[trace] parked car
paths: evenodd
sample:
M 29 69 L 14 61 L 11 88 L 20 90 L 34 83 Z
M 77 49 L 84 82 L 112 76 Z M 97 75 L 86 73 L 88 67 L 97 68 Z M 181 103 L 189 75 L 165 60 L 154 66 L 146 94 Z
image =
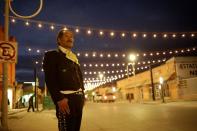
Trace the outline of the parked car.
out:
M 102 102 L 102 95 L 98 94 L 94 96 L 94 102 Z
M 115 102 L 116 98 L 116 96 L 112 93 L 106 93 L 106 94 L 102 96 L 102 102 Z

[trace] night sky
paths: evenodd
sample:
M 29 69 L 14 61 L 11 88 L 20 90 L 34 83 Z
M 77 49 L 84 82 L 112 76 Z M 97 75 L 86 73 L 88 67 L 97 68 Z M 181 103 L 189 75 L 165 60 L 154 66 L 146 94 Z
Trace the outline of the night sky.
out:
M 188 0 L 177 1 L 173 0 L 158 1 L 146 0 L 44 0 L 44 4 L 40 14 L 31 19 L 59 24 L 75 26 L 98 29 L 113 31 L 145 32 L 182 32 L 197 31 L 197 19 L 196 15 L 197 11 L 196 5 L 194 1 Z M 139 52 L 162 51 L 172 49 L 192 47 L 196 46 L 197 38 L 184 38 L 168 39 L 160 38 L 156 39 L 148 38 L 145 39 L 141 37 L 134 39 L 128 36 L 123 39 L 119 37 L 110 38 L 109 36 L 100 37 L 99 38 L 95 31 L 90 37 L 84 31 L 75 36 L 75 46 L 73 50 L 76 52 L 88 52 L 90 53 L 94 51 L 101 53 L 109 52 L 126 53 L 133 51 Z M 41 61 L 43 54 L 37 55 L 35 51 L 28 53 L 27 48 L 46 50 L 56 48 L 56 37 L 58 30 L 62 27 L 56 27 L 54 31 L 52 31 L 45 25 L 41 30 L 34 24 L 28 27 L 25 27 L 24 22 L 16 20 L 16 23 L 10 23 L 10 35 L 15 36 L 19 45 L 19 52 L 16 77 L 17 81 L 32 81 L 33 77 L 32 72 L 33 63 L 36 59 Z M 39 0 L 15 0 L 12 2 L 12 6 L 20 15 L 29 15 L 38 8 Z M 4 19 L 3 15 L 4 9 L 4 1 L 0 0 L 0 25 L 4 25 Z M 82 64 L 92 60 L 95 64 L 95 59 L 80 58 Z M 43 78 L 43 73 L 39 73 L 41 81 Z M 116 62 L 117 62 L 127 61 L 120 58 Z M 102 59 L 104 63 L 110 60 Z M 11 12 L 10 15 L 14 15 Z M 99 61 L 99 57 L 96 61 Z M 110 62 L 114 62 L 112 59 Z

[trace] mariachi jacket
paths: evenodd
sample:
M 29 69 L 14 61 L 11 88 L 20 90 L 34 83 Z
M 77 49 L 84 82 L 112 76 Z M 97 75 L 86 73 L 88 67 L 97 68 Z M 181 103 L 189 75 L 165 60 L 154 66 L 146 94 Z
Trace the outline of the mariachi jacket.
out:
M 60 91 L 73 90 L 75 91 L 81 88 L 83 91 L 84 89 L 82 74 L 81 70 L 79 66 L 79 65 L 69 59 L 66 58 L 66 54 L 65 54 L 60 50 L 52 50 L 54 51 L 50 51 L 46 52 L 44 58 L 43 63 L 43 67 L 45 75 L 45 79 L 46 85 L 48 89 L 55 104 L 59 101 L 64 98 L 64 95 L 60 93 Z

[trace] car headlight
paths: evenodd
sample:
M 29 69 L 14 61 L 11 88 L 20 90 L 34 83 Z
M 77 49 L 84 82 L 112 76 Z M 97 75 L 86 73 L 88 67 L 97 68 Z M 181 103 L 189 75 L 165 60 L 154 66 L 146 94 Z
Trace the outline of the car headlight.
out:
M 107 96 L 104 96 L 105 101 L 107 98 Z
M 113 99 L 116 99 L 116 96 L 113 96 Z

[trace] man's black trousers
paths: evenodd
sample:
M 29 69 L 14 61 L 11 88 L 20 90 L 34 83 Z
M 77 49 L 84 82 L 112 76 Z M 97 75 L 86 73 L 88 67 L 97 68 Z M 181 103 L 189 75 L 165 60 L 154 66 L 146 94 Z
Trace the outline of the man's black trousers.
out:
M 60 112 L 58 107 L 56 104 L 56 115 L 58 119 L 58 125 L 59 131 L 80 131 L 81 121 L 82 117 L 82 113 L 84 102 L 84 95 L 82 94 L 77 94 L 73 93 L 75 94 L 69 94 L 65 95 L 65 99 L 66 98 L 68 99 L 68 103 L 70 111 L 70 114 L 64 114 Z

